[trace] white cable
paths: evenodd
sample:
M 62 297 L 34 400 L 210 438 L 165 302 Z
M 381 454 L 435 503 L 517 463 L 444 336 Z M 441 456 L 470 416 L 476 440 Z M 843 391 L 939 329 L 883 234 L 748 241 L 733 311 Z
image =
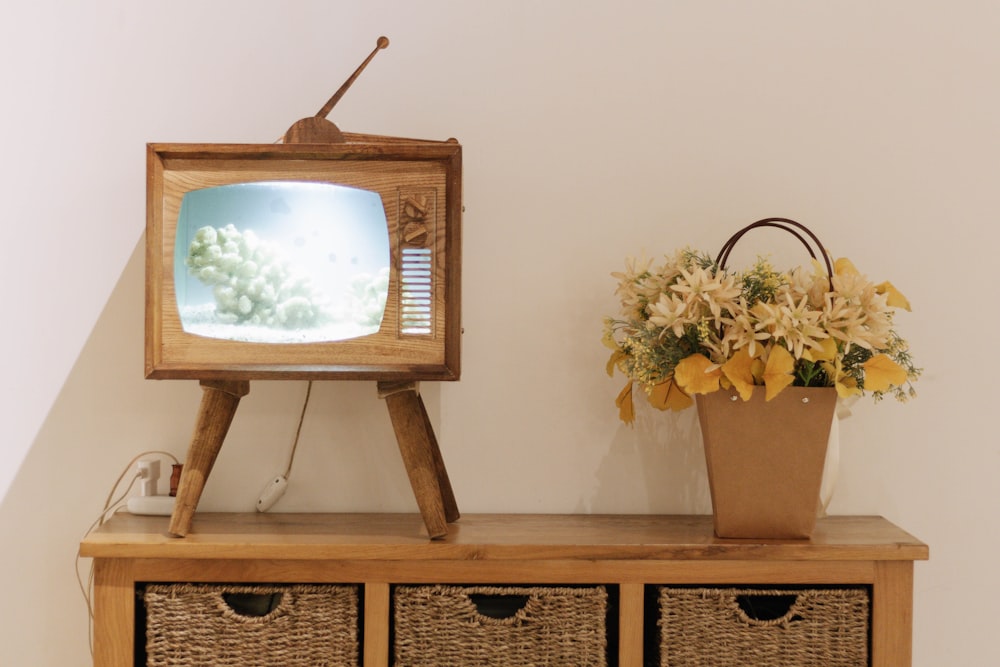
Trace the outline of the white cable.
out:
M 266 512 L 277 503 L 284 494 L 288 485 L 288 479 L 290 475 L 311 393 L 313 382 L 309 381 L 307 385 L 306 392 L 291 448 L 286 469 L 283 475 L 279 474 L 271 478 L 265 486 L 257 500 L 256 506 L 257 512 Z
M 313 381 L 308 381 L 306 392 L 297 426 L 292 444 L 287 467 L 284 476 L 286 482 L 290 475 L 291 470 L 306 412 L 309 403 Z
M 141 458 L 152 455 L 162 455 L 172 460 L 175 464 L 179 462 L 177 458 L 169 452 L 158 450 L 153 450 L 141 453 L 133 458 L 125 467 L 111 488 L 106 499 L 100 514 L 85 531 L 84 538 L 96 528 L 104 523 L 111 516 L 119 510 L 128 497 L 140 477 L 137 471 L 130 480 L 127 487 L 117 498 L 113 497 L 128 473 Z M 79 546 L 76 555 L 74 568 L 78 584 L 88 609 L 88 640 L 90 652 L 93 658 L 93 606 L 92 602 L 93 584 L 93 562 L 89 567 L 86 585 L 80 573 L 80 563 L 81 558 Z

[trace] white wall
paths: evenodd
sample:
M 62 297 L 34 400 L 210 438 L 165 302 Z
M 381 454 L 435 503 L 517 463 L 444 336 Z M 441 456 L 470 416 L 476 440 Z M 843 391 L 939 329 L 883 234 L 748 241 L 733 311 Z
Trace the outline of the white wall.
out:
M 915 666 L 1000 664 L 993 628 L 1000 613 L 994 478 L 1000 459 L 990 384 L 998 319 L 995 266 L 1000 163 L 999 4 L 969 0 L 941 3 L 926 0 L 590 2 L 241 1 L 146 3 L 105 0 L 82 3 L 42 0 L 6 8 L 0 24 L 2 251 L 4 293 L 0 529 L 7 604 L 0 606 L 0 665 L 88 665 L 86 611 L 72 574 L 76 546 L 125 463 L 142 450 L 165 448 L 183 458 L 200 394 L 196 383 L 142 380 L 142 235 L 144 224 L 144 144 L 148 141 L 274 141 L 296 119 L 313 114 L 385 33 L 392 40 L 330 117 L 344 130 L 461 140 L 465 149 L 464 373 L 461 383 L 423 387 L 463 512 L 708 512 L 706 484 L 693 413 L 675 417 L 643 411 L 634 430 L 619 425 L 612 402 L 622 382 L 605 377 L 600 319 L 615 310 L 611 273 L 631 254 L 668 252 L 683 244 L 714 251 L 738 226 L 772 214 L 809 223 L 836 255 L 848 255 L 875 279 L 891 279 L 915 305 L 897 320 L 925 371 L 916 403 L 863 405 L 842 426 L 843 462 L 832 513 L 882 513 L 931 545 L 932 560 L 916 565 Z M 281 510 L 416 510 L 383 408 L 369 382 L 318 385 Z M 250 510 L 264 481 L 283 468 L 305 385 L 259 382 L 244 401 L 202 501 L 202 509 Z

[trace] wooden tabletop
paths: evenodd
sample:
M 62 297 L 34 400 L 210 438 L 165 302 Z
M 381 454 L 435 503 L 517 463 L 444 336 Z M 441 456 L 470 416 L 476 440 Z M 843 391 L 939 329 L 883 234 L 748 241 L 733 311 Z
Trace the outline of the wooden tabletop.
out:
M 127 558 L 245 559 L 251 552 L 254 559 L 450 560 L 575 559 L 654 560 L 692 559 L 713 560 L 923 560 L 929 557 L 928 546 L 883 518 L 875 516 L 836 516 L 819 519 L 811 540 L 770 540 L 724 539 L 714 537 L 711 516 L 679 515 L 484 514 L 466 515 L 450 526 L 447 538 L 428 540 L 420 514 L 197 513 L 190 533 L 181 539 L 167 535 L 169 517 L 132 515 L 121 511 L 83 540 L 79 551 L 83 557 Z

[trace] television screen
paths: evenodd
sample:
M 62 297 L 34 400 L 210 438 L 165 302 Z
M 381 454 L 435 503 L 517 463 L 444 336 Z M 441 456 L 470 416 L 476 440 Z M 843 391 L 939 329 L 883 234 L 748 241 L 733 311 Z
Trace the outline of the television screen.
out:
M 457 142 L 381 141 L 334 144 L 216 145 L 152 144 L 148 147 L 146 369 L 147 377 L 212 379 L 325 378 L 393 380 L 454 379 L 459 378 L 461 193 L 461 147 Z
M 300 343 L 344 340 L 378 332 L 387 300 L 390 266 L 390 252 L 386 218 L 379 193 L 327 183 L 278 182 L 232 184 L 189 191 L 182 199 L 175 242 L 174 281 L 181 324 L 184 331 L 212 338 L 267 343 Z

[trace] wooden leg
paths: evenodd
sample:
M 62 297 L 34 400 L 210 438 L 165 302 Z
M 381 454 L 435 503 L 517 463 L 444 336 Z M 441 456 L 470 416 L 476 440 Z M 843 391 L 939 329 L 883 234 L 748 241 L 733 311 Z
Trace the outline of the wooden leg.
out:
M 389 625 L 388 620 L 392 612 L 390 602 L 390 585 L 386 582 L 369 582 L 364 585 L 364 594 L 363 667 L 386 667 L 389 663 L 389 658 L 391 649 L 389 635 Z
M 132 578 L 132 559 L 98 558 L 94 560 L 94 595 L 93 599 L 94 625 L 94 664 L 103 667 L 134 667 L 134 612 L 136 595 L 134 582 Z
M 439 538 L 447 535 L 447 523 L 458 519 L 459 513 L 443 461 L 425 409 L 417 391 L 417 382 L 402 383 L 378 382 L 379 396 L 386 401 L 405 467 L 419 508 L 430 537 Z
M 416 400 L 423 418 L 424 428 L 427 435 L 441 493 L 446 521 L 450 523 L 460 519 L 460 514 L 443 458 L 424 404 L 421 398 L 417 392 Z
M 190 529 L 194 514 L 206 482 L 234 417 L 241 398 L 249 392 L 249 383 L 237 381 L 201 381 L 203 395 L 195 428 L 179 483 L 174 509 L 169 528 L 169 534 L 179 537 L 185 536 Z
M 875 565 L 876 578 L 873 586 L 872 615 L 872 648 L 871 663 L 872 667 L 909 667 L 912 663 L 912 639 L 913 571 L 913 561 L 877 561 Z
M 643 660 L 644 600 L 644 585 L 640 583 L 622 583 L 619 587 L 619 654 L 619 667 L 640 667 L 644 664 Z

